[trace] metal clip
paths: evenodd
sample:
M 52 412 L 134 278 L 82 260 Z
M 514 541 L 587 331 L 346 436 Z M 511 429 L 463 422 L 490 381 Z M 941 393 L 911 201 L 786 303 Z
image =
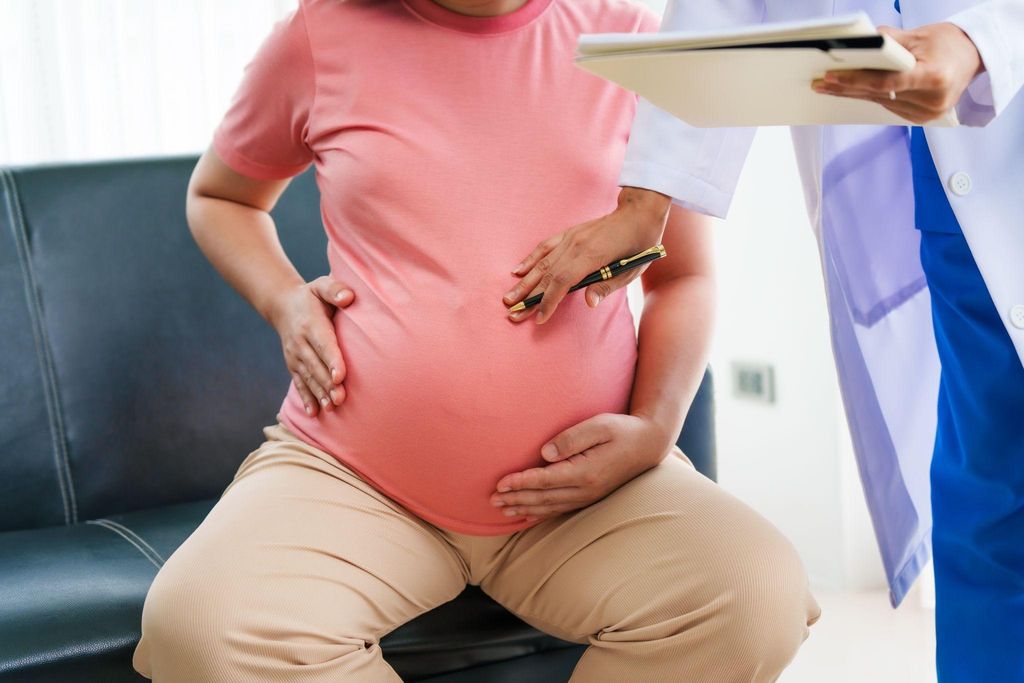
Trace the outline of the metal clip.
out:
M 620 260 L 618 265 L 623 266 L 635 260 L 653 253 L 658 253 L 660 258 L 665 256 L 665 248 L 660 243 L 646 250 L 627 259 Z

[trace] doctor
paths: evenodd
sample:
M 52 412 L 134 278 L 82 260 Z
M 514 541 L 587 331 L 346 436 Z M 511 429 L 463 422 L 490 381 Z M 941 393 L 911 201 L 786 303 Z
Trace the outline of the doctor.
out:
M 937 665 L 942 682 L 1024 682 L 1024 197 L 1024 43 L 1024 0 L 903 0 L 902 7 L 887 0 L 740 0 L 718 3 L 671 0 L 661 30 L 693 30 L 866 11 L 877 25 L 902 26 L 888 31 L 919 60 L 913 72 L 898 74 L 862 71 L 831 74 L 810 86 L 827 95 L 872 99 L 914 123 L 925 122 L 954 105 L 964 126 L 952 129 L 911 127 L 793 127 L 792 135 L 824 271 L 835 358 L 862 479 L 895 605 L 899 604 L 934 548 L 937 600 Z M 543 290 L 544 301 L 515 320 L 536 316 L 538 325 L 551 317 L 571 284 L 613 259 L 658 242 L 670 202 L 713 216 L 725 216 L 754 131 L 750 129 L 695 129 L 641 101 L 620 179 L 619 208 L 608 216 L 581 224 L 540 243 L 512 272 L 522 278 L 504 300 L 509 305 Z M 638 270 L 586 289 L 586 301 L 591 306 L 638 275 Z

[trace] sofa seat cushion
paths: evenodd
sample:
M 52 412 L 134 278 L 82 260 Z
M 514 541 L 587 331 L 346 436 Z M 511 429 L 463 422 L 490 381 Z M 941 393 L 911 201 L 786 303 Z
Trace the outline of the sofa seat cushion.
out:
M 0 680 L 35 681 L 143 681 L 131 668 L 131 656 L 140 635 L 141 612 L 146 593 L 160 566 L 202 521 L 216 501 L 208 500 L 162 507 L 92 520 L 75 525 L 0 533 Z M 381 641 L 385 657 L 405 681 L 573 645 L 543 634 L 513 616 L 475 587 L 470 587 L 456 599 L 396 629 Z
M 98 681 L 145 680 L 131 669 L 130 658 L 140 632 L 141 609 L 147 590 L 164 558 L 186 538 L 212 507 L 212 502 L 178 504 L 166 508 L 119 516 L 118 520 L 94 520 L 74 525 L 0 533 L 0 680 L 83 680 Z

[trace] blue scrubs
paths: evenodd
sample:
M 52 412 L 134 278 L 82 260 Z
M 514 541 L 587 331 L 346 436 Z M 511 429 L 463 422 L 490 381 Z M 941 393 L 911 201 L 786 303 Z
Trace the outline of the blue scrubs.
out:
M 922 130 L 914 126 L 911 136 L 916 226 L 921 232 L 921 260 L 931 293 L 935 334 L 942 367 L 938 406 L 938 429 L 931 470 L 934 566 L 936 581 L 937 666 L 940 683 L 1024 683 L 1024 369 L 974 260 L 938 176 Z

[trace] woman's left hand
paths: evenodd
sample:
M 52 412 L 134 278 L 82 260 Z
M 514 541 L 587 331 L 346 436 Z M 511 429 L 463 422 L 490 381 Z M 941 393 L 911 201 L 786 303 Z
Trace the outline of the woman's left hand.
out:
M 632 415 L 604 413 L 581 422 L 559 434 L 542 447 L 541 456 L 551 464 L 506 475 L 497 482 L 497 492 L 491 496 L 492 505 L 504 508 L 507 517 L 525 516 L 530 520 L 553 516 L 588 506 L 604 497 L 625 483 L 659 463 L 673 445 L 673 439 L 650 419 Z

